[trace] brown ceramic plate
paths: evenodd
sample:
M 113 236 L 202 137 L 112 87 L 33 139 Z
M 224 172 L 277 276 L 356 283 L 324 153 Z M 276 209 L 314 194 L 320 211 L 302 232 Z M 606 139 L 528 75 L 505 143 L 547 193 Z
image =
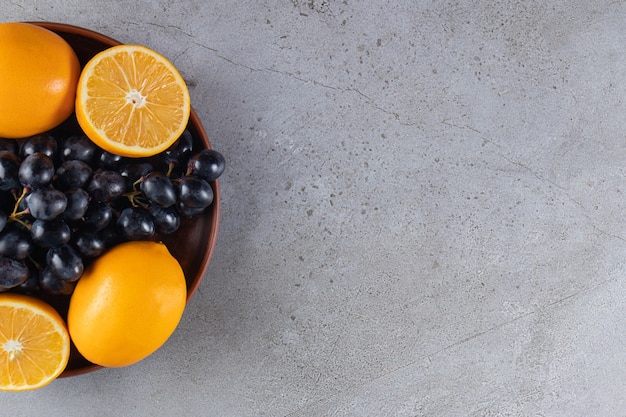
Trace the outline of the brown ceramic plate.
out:
M 190 219 L 183 219 L 180 229 L 172 235 L 162 237 L 162 240 L 176 259 L 180 262 L 186 277 L 188 290 L 187 301 L 189 301 L 201 282 L 208 266 L 216 243 L 220 210 L 220 203 L 219 182 L 215 181 L 211 184 L 213 189 L 215 198 L 211 206 L 202 214 Z M 45 22 L 29 22 L 48 29 L 63 37 L 74 48 L 82 67 L 92 57 L 99 52 L 109 47 L 120 44 L 118 41 L 99 33 L 83 28 L 66 24 Z M 68 365 L 61 377 L 73 376 L 93 371 L 101 367 L 88 362 L 73 346 Z M 196 149 L 211 148 L 207 135 L 194 109 L 192 107 L 188 128 L 194 138 Z M 65 318 L 67 312 L 69 298 L 65 297 L 49 300 Z M 67 130 L 75 130 L 80 133 L 78 125 L 72 116 L 62 127 Z

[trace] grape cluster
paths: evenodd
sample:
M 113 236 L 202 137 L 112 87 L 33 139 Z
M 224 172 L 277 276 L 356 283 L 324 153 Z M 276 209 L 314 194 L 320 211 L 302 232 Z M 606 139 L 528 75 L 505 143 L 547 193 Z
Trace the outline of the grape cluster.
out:
M 19 140 L 0 139 L 0 291 L 40 292 L 56 295 L 70 295 L 89 262 L 114 245 L 128 240 L 146 240 L 173 233 L 179 228 L 182 219 L 198 215 L 212 204 L 214 197 L 211 185 L 223 172 L 225 164 L 224 157 L 217 151 L 210 149 L 194 149 L 193 136 L 186 130 L 179 139 L 165 152 L 150 158 L 125 158 L 100 149 L 84 135 L 46 133 Z

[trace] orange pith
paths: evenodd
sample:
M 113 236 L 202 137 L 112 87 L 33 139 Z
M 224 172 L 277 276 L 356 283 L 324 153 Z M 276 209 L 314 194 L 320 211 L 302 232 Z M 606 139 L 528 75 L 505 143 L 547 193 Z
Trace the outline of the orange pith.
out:
M 28 296 L 17 294 L 4 293 L 0 295 L 0 390 L 7 391 L 22 391 L 40 388 L 54 380 L 65 368 L 69 360 L 70 340 L 64 321 L 52 307 L 39 299 Z
M 138 45 L 119 45 L 107 49 L 93 57 L 84 67 L 78 83 L 76 101 L 76 116 L 81 127 L 87 136 L 99 146 L 110 152 L 129 157 L 152 156 L 167 149 L 182 133 L 187 126 L 190 110 L 190 99 L 188 90 L 182 77 L 174 66 L 162 55 L 144 46 Z

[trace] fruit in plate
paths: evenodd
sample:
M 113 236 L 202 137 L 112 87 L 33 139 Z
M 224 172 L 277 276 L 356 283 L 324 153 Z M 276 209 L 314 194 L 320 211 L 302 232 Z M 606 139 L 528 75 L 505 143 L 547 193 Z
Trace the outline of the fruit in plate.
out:
M 180 73 L 167 58 L 145 46 L 125 44 L 111 47 L 95 55 L 83 68 L 78 84 L 75 107 L 77 119 L 82 129 L 91 140 L 106 151 L 126 157 L 143 157 L 155 155 L 166 150 L 179 138 L 186 128 L 190 114 L 190 98 L 188 89 Z
M 186 282 L 181 266 L 162 243 L 151 241 L 132 241 L 119 244 L 95 259 L 87 268 L 75 288 L 70 300 L 68 315 L 68 326 L 71 337 L 78 351 L 88 360 L 95 364 L 107 367 L 119 367 L 131 365 L 145 358 L 162 346 L 175 330 L 181 318 L 186 302 Z
M 50 130 L 65 121 L 73 112 L 76 88 L 81 71 L 79 61 L 71 46 L 62 38 L 53 32 L 33 24 L 14 22 L 0 23 L 0 99 L 0 137 L 9 138 L 23 138 Z
M 61 374 L 68 362 L 70 351 L 70 338 L 64 321 L 55 309 L 40 299 L 20 294 L 4 293 L 0 295 L 0 390 L 7 391 L 24 391 L 40 388 L 48 384 Z

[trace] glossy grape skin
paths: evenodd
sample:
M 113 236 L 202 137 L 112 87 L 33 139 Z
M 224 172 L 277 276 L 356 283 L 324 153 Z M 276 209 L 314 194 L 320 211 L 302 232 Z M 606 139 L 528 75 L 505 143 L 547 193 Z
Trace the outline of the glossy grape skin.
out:
M 50 268 L 47 267 L 40 271 L 39 278 L 39 285 L 41 289 L 46 293 L 53 295 L 71 295 L 73 292 L 76 285 L 76 281 L 67 281 L 60 278 L 55 275 Z
M 19 263 L 29 269 L 28 278 L 10 291 L 32 293 L 71 294 L 76 283 L 60 279 L 57 274 L 73 280 L 80 261 L 83 269 L 93 259 L 112 246 L 130 240 L 154 239 L 178 231 L 183 217 L 192 217 L 203 212 L 204 208 L 187 206 L 178 200 L 179 180 L 187 171 L 189 158 L 194 154 L 194 139 L 189 131 L 185 131 L 173 146 L 161 154 L 146 158 L 126 158 L 103 151 L 81 135 L 69 137 L 66 131 L 55 129 L 52 134 L 44 134 L 17 140 L 0 140 L 0 152 L 12 152 L 14 156 L 0 157 L 0 171 L 3 166 L 14 167 L 13 183 L 9 184 L 12 173 L 3 178 L 0 172 L 0 251 L 10 246 Z M 24 185 L 19 182 L 20 162 L 35 154 L 43 154 L 53 161 L 54 173 L 50 182 L 48 170 L 39 181 L 35 171 L 22 178 Z M 208 204 L 207 191 L 213 193 L 209 184 L 186 192 L 185 203 L 195 206 Z M 100 185 L 91 183 L 95 173 L 109 171 L 119 173 L 123 181 L 113 180 L 114 185 L 123 183 L 123 192 L 107 189 L 111 186 L 106 180 Z M 49 251 L 62 247 L 71 248 L 77 256 L 61 255 L 49 258 L 55 267 L 48 266 Z M 192 168 L 200 172 L 207 167 L 205 161 Z M 58 195 L 59 190 L 65 197 L 65 210 L 57 214 L 64 201 Z M 214 175 L 221 169 L 210 168 Z M 19 234 L 24 239 L 19 240 L 12 234 Z
M 122 156 L 114 154 L 104 150 L 100 150 L 98 151 L 95 159 L 95 163 L 98 167 L 106 169 L 117 169 L 121 164 L 124 159 Z
M 122 195 L 126 190 L 126 181 L 119 172 L 110 170 L 103 170 L 94 172 L 87 187 L 87 190 L 92 198 L 96 201 L 102 202 L 113 201 Z
M 129 240 L 144 240 L 153 236 L 155 232 L 155 227 L 154 222 L 149 214 L 143 210 L 135 208 L 126 208 L 121 213 L 117 221 L 118 230 Z
M 80 160 L 89 163 L 91 163 L 95 156 L 98 148 L 94 143 L 85 136 L 82 135 L 78 136 L 71 136 L 64 141 L 59 147 L 61 159 L 64 161 L 69 160 Z
M 35 293 L 40 290 L 39 279 L 39 270 L 36 266 L 32 266 L 28 268 L 28 278 L 16 287 L 13 289 L 21 293 L 31 294 Z
M 177 177 L 181 176 L 185 172 L 183 172 L 186 167 L 187 161 L 193 150 L 193 138 L 191 133 L 186 129 L 173 145 L 161 154 L 159 155 L 159 159 L 162 159 L 164 166 L 170 176 L 173 175 Z
M 78 220 L 82 218 L 86 213 L 89 206 L 89 194 L 83 188 L 77 188 L 79 189 L 70 190 L 65 193 L 67 200 L 67 205 L 64 211 L 61 216 L 63 219 L 70 220 Z
M 34 191 L 27 196 L 26 200 L 30 213 L 35 219 L 46 220 L 51 220 L 56 218 L 63 213 L 67 206 L 67 196 L 61 191 L 51 187 L 46 187 Z
M 68 244 L 49 249 L 46 255 L 46 260 L 47 266 L 52 273 L 62 280 L 72 282 L 78 280 L 81 276 L 84 270 L 84 266 L 81 256 Z
M 43 153 L 52 159 L 55 158 L 57 150 L 57 142 L 54 136 L 47 134 L 38 134 L 25 139 L 20 146 L 20 157 L 23 159 L 32 154 L 40 152 Z
M 18 176 L 19 180 L 22 185 L 31 189 L 39 189 L 49 184 L 53 179 L 55 172 L 54 163 L 50 157 L 43 153 L 38 152 L 27 156 L 23 161 L 22 161 L 18 171 Z
M 206 207 L 195 208 L 197 207 L 190 207 L 186 205 L 181 201 L 179 201 L 176 206 L 176 207 L 178 211 L 181 215 L 182 216 L 186 218 L 191 218 L 196 216 L 204 212 L 205 208 Z
M 116 222 L 112 222 L 112 223 L 103 229 L 97 232 L 104 242 L 106 248 L 110 248 L 118 244 L 125 242 L 129 240 L 121 233 L 117 226 Z
M 84 228 L 84 230 L 93 232 L 102 230 L 109 225 L 114 216 L 109 204 L 97 202 L 92 202 L 89 206 L 84 216 L 80 227 Z
M 34 249 L 34 245 L 30 233 L 20 228 L 14 227 L 10 227 L 0 232 L 0 256 L 2 256 L 17 260 L 21 260 L 24 259 L 32 253 Z
M 62 190 L 67 190 L 80 188 L 84 188 L 92 176 L 93 171 L 90 165 L 83 161 L 79 160 L 69 160 L 64 162 L 57 168 L 56 173 L 55 186 Z
M 83 257 L 90 258 L 94 258 L 100 255 L 105 251 L 107 247 L 104 239 L 101 235 L 97 233 L 78 231 L 73 240 L 73 245 Z
M 120 168 L 118 172 L 125 178 L 128 190 L 132 187 L 135 182 L 149 174 L 154 171 L 154 167 L 151 163 L 143 161 L 142 162 L 130 161 L 132 162 L 123 163 Z
M 186 176 L 178 179 L 178 190 L 179 200 L 186 206 L 192 208 L 206 208 L 213 202 L 214 194 L 210 184 L 201 178 L 193 176 Z
M 148 208 L 148 213 L 152 216 L 155 226 L 157 232 L 165 235 L 173 233 L 180 227 L 181 219 L 179 214 L 175 207 L 163 207 L 155 205 Z
M 30 270 L 22 262 L 2 256 L 0 256 L 0 292 L 19 286 L 27 280 L 30 275 Z
M 20 160 L 16 154 L 10 151 L 0 151 L 0 190 L 6 191 L 20 188 L 20 184 L 18 175 L 20 164 Z
M 145 197 L 152 203 L 164 207 L 169 207 L 176 203 L 177 199 L 176 189 L 171 180 L 163 174 L 156 172 L 152 172 L 141 181 L 140 185 L 140 189 Z
M 221 176 L 225 168 L 225 160 L 222 154 L 212 149 L 205 149 L 190 157 L 187 163 L 187 175 L 197 176 L 208 182 L 215 180 Z
M 172 146 L 163 152 L 163 156 L 166 163 L 174 163 L 178 164 L 185 161 L 193 150 L 193 138 L 191 134 L 187 129 L 183 133 Z
M 42 221 L 44 220 L 35 220 L 31 226 L 31 236 L 34 243 L 40 247 L 45 248 L 57 247 L 65 244 L 69 242 L 71 235 L 70 227 L 64 221 L 60 220 Z

